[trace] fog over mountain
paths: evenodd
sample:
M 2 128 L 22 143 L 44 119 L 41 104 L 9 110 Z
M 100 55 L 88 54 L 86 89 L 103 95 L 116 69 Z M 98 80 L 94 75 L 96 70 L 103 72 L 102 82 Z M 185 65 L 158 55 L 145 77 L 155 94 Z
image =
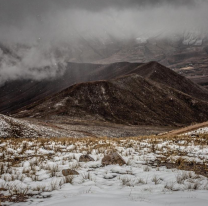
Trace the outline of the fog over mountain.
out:
M 92 46 L 96 40 L 101 46 L 113 41 L 127 41 L 138 38 L 144 40 L 152 37 L 173 39 L 178 38 L 187 31 L 195 32 L 202 37 L 207 36 L 208 27 L 207 23 L 204 19 L 208 19 L 208 2 L 204 0 L 106 0 L 34 0 L 0 0 L 0 80 L 1 84 L 7 81 L 21 78 L 38 79 L 52 78 L 63 72 L 67 61 L 73 61 L 70 54 L 79 50 L 81 54 L 87 51 L 83 47 L 83 42 L 96 51 L 98 56 L 102 57 L 97 46 Z

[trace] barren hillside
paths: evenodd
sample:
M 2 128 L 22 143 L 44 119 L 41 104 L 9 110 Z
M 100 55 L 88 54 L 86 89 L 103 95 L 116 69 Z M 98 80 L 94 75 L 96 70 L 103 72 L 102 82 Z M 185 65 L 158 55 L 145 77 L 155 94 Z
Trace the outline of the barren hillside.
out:
M 68 88 L 57 94 L 30 105 L 26 107 L 20 112 L 15 115 L 17 117 L 30 117 L 51 119 L 55 119 L 59 116 L 67 117 L 71 119 L 100 120 L 103 121 L 108 121 L 116 123 L 139 125 L 182 125 L 189 124 L 192 122 L 202 122 L 208 120 L 208 103 L 194 98 L 177 90 L 152 81 L 144 78 L 136 74 L 131 74 L 107 81 L 99 81 L 76 84 Z
M 165 86 L 171 87 L 183 92 L 196 98 L 204 100 L 208 100 L 208 91 L 164 66 L 156 62 L 152 62 L 145 64 L 136 63 L 120 62 L 121 63 L 116 63 L 104 65 L 94 64 L 87 64 L 69 63 L 63 76 L 61 76 L 55 79 L 40 81 L 21 80 L 11 81 L 0 87 L 0 113 L 7 114 L 13 113 L 17 110 L 34 102 L 38 101 L 47 97 L 47 96 L 55 94 L 75 84 L 84 82 L 102 80 L 109 80 L 123 75 L 132 74 L 138 74 L 144 77 L 159 83 L 165 84 Z

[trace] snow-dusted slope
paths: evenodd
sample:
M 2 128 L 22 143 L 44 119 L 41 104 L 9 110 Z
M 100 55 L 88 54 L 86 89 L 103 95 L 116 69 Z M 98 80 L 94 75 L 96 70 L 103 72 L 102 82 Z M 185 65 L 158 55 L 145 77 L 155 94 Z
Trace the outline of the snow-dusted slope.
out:
M 0 138 L 14 137 L 17 138 L 21 137 L 22 138 L 41 137 L 54 137 L 65 136 L 64 133 L 57 130 L 51 128 L 31 123 L 29 121 L 16 119 L 17 118 L 12 118 L 4 115 L 0 115 Z
M 185 135 L 189 135 L 200 134 L 208 134 L 208 127 L 203 127 L 198 129 L 197 129 L 193 131 L 187 132 L 189 133 L 185 133 Z

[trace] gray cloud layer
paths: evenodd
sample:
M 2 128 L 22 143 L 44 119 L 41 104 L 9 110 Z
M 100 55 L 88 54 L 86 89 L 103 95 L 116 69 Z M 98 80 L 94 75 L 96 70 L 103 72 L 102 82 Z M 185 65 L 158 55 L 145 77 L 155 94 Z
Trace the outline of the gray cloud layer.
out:
M 82 35 L 84 32 L 86 36 L 90 35 L 94 36 L 95 34 L 102 37 L 103 33 L 119 36 L 122 30 L 127 36 L 137 35 L 138 31 L 145 33 L 155 33 L 155 29 L 159 31 L 160 30 L 174 32 L 181 32 L 182 29 L 202 29 L 207 30 L 207 26 L 205 20 L 208 16 L 207 13 L 208 3 L 204 0 L 14 0 L 0 0 L 0 41 L 2 40 L 11 42 L 12 41 L 32 43 L 38 39 L 43 38 L 54 41 L 65 40 L 70 40 L 73 35 L 77 32 Z
M 17 49 L 15 51 L 21 60 L 17 59 L 9 59 L 0 49 L 0 80 L 5 81 L 9 79 L 17 79 L 26 74 L 28 78 L 39 79 L 56 75 L 57 64 L 66 60 L 64 55 L 58 59 L 53 52 L 55 48 L 66 48 L 66 44 L 71 47 L 79 44 L 80 39 L 90 40 L 97 39 L 104 43 L 108 41 L 110 37 L 120 40 L 125 40 L 140 37 L 147 38 L 162 33 L 164 37 L 170 37 L 176 34 L 182 34 L 186 31 L 197 31 L 205 33 L 208 31 L 208 26 L 206 20 L 208 17 L 208 2 L 205 0 L 0 0 L 0 43 L 12 45 L 21 44 L 25 45 L 25 48 Z M 30 70 L 35 67 L 41 68 L 45 66 L 49 66 L 54 69 L 51 76 L 47 73 L 40 73 Z
M 206 0 L 146 0 L 14 0 L 0 0 L 0 23 L 3 24 L 5 23 L 10 24 L 20 23 L 17 21 L 22 21 L 26 18 L 31 17 L 37 17 L 37 15 L 44 15 L 50 11 L 52 15 L 55 12 L 70 9 L 80 9 L 87 10 L 93 12 L 97 12 L 111 8 L 120 10 L 121 9 L 130 9 L 134 8 L 141 9 L 164 6 L 165 5 L 179 7 L 195 7 Z

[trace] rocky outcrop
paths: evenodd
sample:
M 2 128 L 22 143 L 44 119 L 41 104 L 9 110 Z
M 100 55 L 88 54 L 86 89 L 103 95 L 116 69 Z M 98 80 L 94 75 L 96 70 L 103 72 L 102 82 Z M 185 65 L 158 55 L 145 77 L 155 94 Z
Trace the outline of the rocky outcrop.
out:
M 111 154 L 107 155 L 104 156 L 102 160 L 102 165 L 106 166 L 107 165 L 117 165 L 117 164 L 121 166 L 127 163 L 125 161 L 117 152 L 112 152 Z
M 79 175 L 79 173 L 77 171 L 69 169 L 66 169 L 62 170 L 63 177 L 64 176 L 75 175 Z
M 85 155 L 81 155 L 79 159 L 79 162 L 85 162 L 94 161 L 94 159 L 90 156 L 87 154 Z

